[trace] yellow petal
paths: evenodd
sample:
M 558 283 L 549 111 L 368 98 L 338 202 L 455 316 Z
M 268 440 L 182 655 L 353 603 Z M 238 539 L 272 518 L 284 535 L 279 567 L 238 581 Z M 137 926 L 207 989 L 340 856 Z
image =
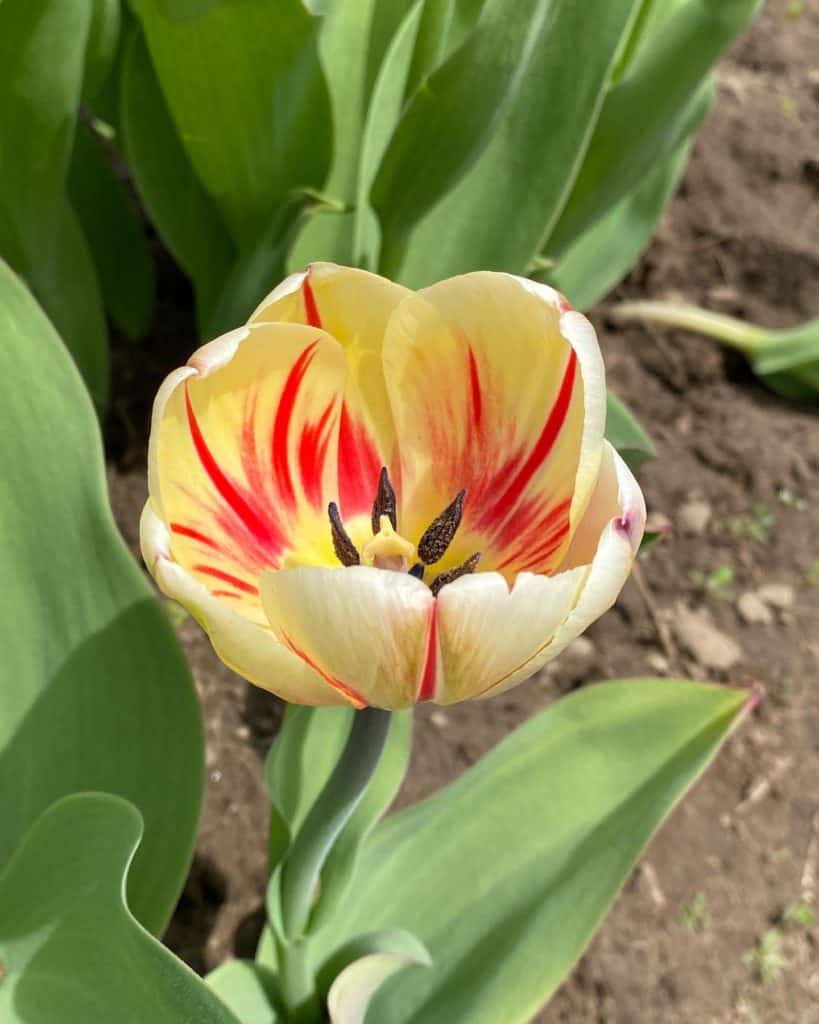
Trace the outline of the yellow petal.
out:
M 265 612 L 278 638 L 354 704 L 393 708 L 407 707 L 416 700 L 430 657 L 428 649 L 434 600 L 428 587 L 410 575 L 362 566 L 335 569 L 304 567 L 268 573 L 261 579 L 261 596 Z
M 208 633 L 215 650 L 221 659 L 241 676 L 291 702 L 313 705 L 336 705 L 346 703 L 344 697 L 326 683 L 321 676 L 279 643 L 267 625 L 261 626 L 212 595 L 208 589 L 175 561 L 171 552 L 171 533 L 154 510 L 150 499 L 144 509 L 140 523 L 140 536 L 143 558 L 161 591 L 184 606 Z
M 149 452 L 149 488 L 154 508 L 171 530 L 171 558 L 220 600 L 259 625 L 267 625 L 258 597 L 258 577 L 265 571 L 292 560 L 335 562 L 325 509 L 336 493 L 336 445 L 346 367 L 341 347 L 323 331 L 301 325 L 263 324 L 238 329 L 202 348 L 190 359 L 188 366 L 171 374 L 155 401 Z
M 452 547 L 436 569 L 449 569 L 481 550 L 481 569 L 499 571 L 510 581 L 521 571 L 552 573 L 561 560 L 588 499 L 599 464 L 605 417 L 605 389 L 602 362 L 593 329 L 581 315 L 567 310 L 557 292 L 505 274 L 474 273 L 444 281 L 405 299 L 391 316 L 382 356 L 399 446 L 399 531 L 416 544 L 422 529 L 465 487 L 467 494 L 462 523 Z
M 282 321 L 311 324 L 325 329 L 343 346 L 350 370 L 344 397 L 339 440 L 339 507 L 345 520 L 369 513 L 374 498 L 381 467 L 392 465 L 395 436 L 382 370 L 381 351 L 386 324 L 394 308 L 410 292 L 401 286 L 366 271 L 324 263 L 314 263 L 304 272 L 292 275 L 261 302 L 249 322 Z
M 643 532 L 645 509 L 640 489 L 626 465 L 609 444 L 605 442 L 600 473 L 586 513 L 564 562 L 552 577 L 521 574 L 510 591 L 498 573 L 482 574 L 463 578 L 443 588 L 438 599 L 437 619 L 444 679 L 438 699 L 442 702 L 497 695 L 532 675 L 553 658 L 613 604 L 629 574 Z

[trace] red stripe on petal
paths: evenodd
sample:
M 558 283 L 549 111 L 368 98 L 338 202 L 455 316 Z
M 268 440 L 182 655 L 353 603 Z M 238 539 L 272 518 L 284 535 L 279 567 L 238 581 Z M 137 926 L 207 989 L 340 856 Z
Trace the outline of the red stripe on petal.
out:
M 280 500 L 291 512 L 295 510 L 296 504 L 295 490 L 291 472 L 289 454 L 289 438 L 294 410 L 301 386 L 308 368 L 313 359 L 318 343 L 318 339 L 304 350 L 294 364 L 287 376 L 280 398 L 273 425 L 271 445 L 271 454 L 274 477 L 278 486 Z
M 572 349 L 557 397 L 539 437 L 534 447 L 503 492 L 486 510 L 481 518 L 481 526 L 485 528 L 500 525 L 520 499 L 533 476 L 549 455 L 559 435 L 568 414 L 577 371 L 577 357 Z
M 247 594 L 258 595 L 257 588 L 233 575 L 213 566 L 199 564 L 192 567 L 193 571 L 212 577 L 230 585 Z
M 421 702 L 430 700 L 435 696 L 438 671 L 439 655 L 437 611 L 437 598 L 433 603 L 431 610 L 424 667 L 418 692 L 417 700 Z
M 317 422 L 304 427 L 299 444 L 299 470 L 305 495 L 310 503 L 318 509 L 323 503 L 322 478 L 330 436 L 329 427 L 335 403 L 331 402 Z
M 358 710 L 367 706 L 366 700 L 352 688 L 327 672 L 304 652 L 296 646 L 286 633 L 282 632 L 282 638 L 287 648 L 321 676 L 331 687 L 340 693 Z
M 306 321 L 309 326 L 320 328 L 322 327 L 322 323 L 312 286 L 309 279 L 310 272 L 309 268 L 304 277 L 302 285 L 302 293 L 304 302 Z
M 338 470 L 339 501 L 343 515 L 350 516 L 370 511 L 376 492 L 382 463 L 376 444 L 363 424 L 354 420 L 345 401 L 342 407 L 339 429 Z
M 204 438 L 195 415 L 186 382 L 185 389 L 185 399 L 189 430 L 199 459 L 206 473 L 220 495 L 241 522 L 256 540 L 266 547 L 272 546 L 273 541 L 269 524 L 261 517 L 217 463 Z
M 471 406 L 471 417 L 474 429 L 479 429 L 481 424 L 483 408 L 480 379 L 477 364 L 471 345 L 468 349 L 469 374 L 470 384 Z
M 232 591 L 217 589 L 211 591 L 211 596 L 216 597 L 222 597 L 236 599 L 241 599 L 242 595 Z
M 219 545 L 211 538 L 197 530 L 177 522 L 171 522 L 170 527 L 171 531 L 177 535 L 186 537 L 217 551 L 220 550 Z

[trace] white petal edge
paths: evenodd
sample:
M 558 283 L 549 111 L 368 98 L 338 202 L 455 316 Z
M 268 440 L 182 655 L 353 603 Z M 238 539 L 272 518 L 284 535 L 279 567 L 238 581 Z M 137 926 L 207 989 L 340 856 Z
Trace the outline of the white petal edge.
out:
M 586 574 L 585 566 L 553 576 L 521 573 L 517 576 L 511 591 L 501 573 L 489 572 L 465 576 L 443 588 L 438 598 L 437 617 L 441 664 L 441 679 L 435 701 L 445 704 L 479 697 L 485 693 L 495 692 L 511 677 L 518 679 L 521 665 L 526 664 L 563 622 L 573 606 Z
M 438 599 L 438 629 L 445 677 L 448 664 L 463 664 L 460 675 L 474 674 L 475 679 L 444 679 L 438 702 L 496 696 L 528 678 L 554 658 L 614 603 L 630 572 L 643 532 L 646 512 L 642 493 L 630 470 L 609 443 L 605 441 L 600 473 L 588 509 L 559 572 L 549 577 L 522 572 L 510 591 L 498 573 L 487 573 L 461 578 L 443 589 Z M 572 554 L 588 556 L 588 561 L 572 560 Z
M 570 514 L 573 527 L 580 521 L 588 504 L 600 468 L 606 418 L 606 394 L 605 371 L 602 355 L 594 327 L 584 315 L 571 309 L 565 297 L 551 287 L 529 279 L 517 277 L 516 279 L 526 291 L 557 309 L 560 315 L 559 324 L 560 333 L 569 342 L 577 357 L 583 382 L 584 406 L 584 423 L 578 472 Z
M 263 574 L 259 584 L 263 608 L 277 637 L 311 661 L 323 675 L 358 695 L 366 704 L 386 708 L 407 707 L 415 701 L 426 663 L 428 642 L 435 601 L 428 587 L 411 575 L 363 566 L 331 568 L 307 566 Z
M 143 558 L 160 591 L 187 609 L 206 631 L 217 654 L 223 662 L 244 678 L 290 702 L 318 706 L 347 704 L 346 700 L 323 680 L 321 676 L 283 646 L 274 635 L 228 607 L 175 562 L 170 552 L 170 532 L 148 499 L 140 519 L 140 541 Z
M 605 505 L 616 494 L 616 508 L 608 505 L 608 513 L 615 512 L 602 529 L 591 563 L 586 566 L 567 566 L 570 548 L 559 575 L 583 569 L 584 575 L 575 603 L 562 623 L 540 649 L 509 678 L 481 696 L 491 697 L 504 692 L 532 675 L 556 657 L 597 619 L 612 607 L 628 578 L 643 535 L 646 512 L 642 492 L 628 466 L 609 443 L 605 441 L 600 475 L 586 513 L 593 521 L 606 514 Z
M 164 518 L 164 511 L 159 483 L 158 456 L 158 440 L 160 433 L 160 427 L 168 401 L 179 386 L 192 377 L 204 377 L 225 365 L 233 358 L 240 344 L 251 333 L 248 327 L 241 327 L 203 345 L 191 355 L 185 366 L 173 370 L 165 379 L 160 387 L 153 404 L 148 449 L 148 486 L 154 508 L 160 518 Z
M 292 273 L 281 282 L 261 300 L 248 319 L 248 323 L 253 323 L 266 307 L 300 290 L 310 271 L 310 267 L 302 271 Z

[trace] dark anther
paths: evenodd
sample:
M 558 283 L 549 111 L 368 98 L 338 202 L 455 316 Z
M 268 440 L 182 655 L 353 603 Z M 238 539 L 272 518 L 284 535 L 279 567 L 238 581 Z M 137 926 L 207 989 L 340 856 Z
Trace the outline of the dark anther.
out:
M 418 544 L 418 555 L 422 562 L 428 565 L 436 562 L 443 556 L 453 539 L 461 521 L 466 490 L 462 490 L 445 510 L 431 523 L 422 536 Z
M 378 490 L 373 506 L 371 519 L 374 536 L 379 532 L 381 516 L 387 515 L 393 528 L 397 530 L 396 501 L 396 495 L 389 478 L 387 467 L 382 467 L 379 477 Z
M 424 565 L 419 562 L 414 565 L 408 570 L 409 574 L 420 580 L 423 580 L 424 572 Z
M 437 596 L 441 588 L 464 575 L 472 573 L 475 569 L 481 557 L 481 553 L 477 552 L 471 556 L 463 563 L 459 566 L 440 574 L 431 582 L 430 587 L 433 595 Z
M 343 566 L 360 565 L 360 557 L 358 551 L 346 531 L 342 522 L 337 504 L 331 501 L 328 506 L 328 514 L 330 522 L 334 551 Z

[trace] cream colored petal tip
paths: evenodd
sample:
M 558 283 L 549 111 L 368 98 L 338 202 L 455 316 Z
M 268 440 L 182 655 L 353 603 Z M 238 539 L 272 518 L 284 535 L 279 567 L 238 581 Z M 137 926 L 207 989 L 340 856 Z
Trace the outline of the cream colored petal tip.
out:
M 349 703 L 332 688 L 312 669 L 280 644 L 271 631 L 260 626 L 229 608 L 173 559 L 170 548 L 170 534 L 166 525 L 156 513 L 150 499 L 144 507 L 140 522 L 140 543 L 144 561 L 161 592 L 182 605 L 206 631 L 219 658 L 230 668 L 242 677 L 290 702 L 312 705 L 339 705 Z

